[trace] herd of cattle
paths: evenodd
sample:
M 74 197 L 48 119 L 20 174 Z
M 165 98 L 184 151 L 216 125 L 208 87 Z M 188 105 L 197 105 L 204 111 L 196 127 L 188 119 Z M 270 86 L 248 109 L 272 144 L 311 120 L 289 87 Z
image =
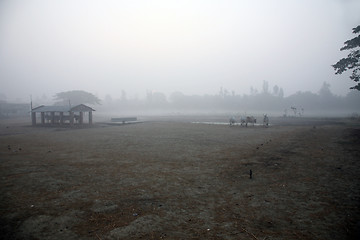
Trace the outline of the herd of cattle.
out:
M 253 127 L 256 123 L 256 118 L 252 116 L 241 117 L 237 120 L 233 115 L 229 120 L 230 126 L 234 125 L 238 123 L 240 123 L 241 126 L 248 126 L 248 124 L 252 124 Z M 263 118 L 263 126 L 268 127 L 269 125 L 269 119 L 266 113 Z

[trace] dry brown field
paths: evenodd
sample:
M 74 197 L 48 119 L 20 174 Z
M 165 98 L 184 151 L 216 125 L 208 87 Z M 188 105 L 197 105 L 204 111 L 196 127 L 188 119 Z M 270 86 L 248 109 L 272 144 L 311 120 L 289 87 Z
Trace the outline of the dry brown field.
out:
M 193 123 L 202 122 L 223 121 L 222 117 L 197 117 L 144 118 L 141 123 L 112 125 L 97 122 L 91 127 L 30 127 L 30 119 L 20 121 L 0 120 L 0 239 L 252 239 L 256 240 L 293 239 L 359 239 L 360 213 L 360 122 L 347 119 L 304 118 L 270 119 L 271 126 L 267 128 L 262 126 L 246 127 L 215 124 Z

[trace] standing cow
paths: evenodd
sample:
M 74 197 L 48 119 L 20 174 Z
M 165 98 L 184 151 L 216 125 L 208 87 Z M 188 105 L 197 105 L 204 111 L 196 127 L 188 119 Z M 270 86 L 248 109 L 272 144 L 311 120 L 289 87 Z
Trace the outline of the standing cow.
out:
M 254 126 L 256 122 L 256 118 L 255 118 L 252 116 L 247 116 L 245 120 L 245 124 L 247 128 L 248 124 L 248 123 L 252 123 L 253 127 Z
M 232 116 L 229 121 L 230 126 L 235 125 L 236 121 L 234 116 Z

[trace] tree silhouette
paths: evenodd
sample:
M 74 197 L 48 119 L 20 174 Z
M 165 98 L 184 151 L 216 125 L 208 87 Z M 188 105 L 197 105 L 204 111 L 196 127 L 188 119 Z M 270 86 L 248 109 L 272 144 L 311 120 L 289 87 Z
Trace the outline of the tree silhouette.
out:
M 279 88 L 276 84 L 273 88 L 273 95 L 278 96 L 279 92 Z
M 350 50 L 350 52 L 346 58 L 343 58 L 333 65 L 331 66 L 336 70 L 335 74 L 341 74 L 346 71 L 349 70 L 353 70 L 350 79 L 357 83 L 356 85 L 350 88 L 351 89 L 355 89 L 360 91 L 360 82 L 359 84 L 360 76 L 360 49 L 359 51 L 360 43 L 360 25 L 352 29 L 354 34 L 359 34 L 355 38 L 348 40 L 344 42 L 344 46 L 340 49 L 341 51 L 346 50 Z
M 56 94 L 54 98 L 56 100 L 57 100 L 56 104 L 66 105 L 70 103 L 71 105 L 86 104 L 84 103 L 91 104 L 100 104 L 100 99 L 91 93 L 86 92 L 81 90 L 72 90 L 74 91 L 61 92 Z

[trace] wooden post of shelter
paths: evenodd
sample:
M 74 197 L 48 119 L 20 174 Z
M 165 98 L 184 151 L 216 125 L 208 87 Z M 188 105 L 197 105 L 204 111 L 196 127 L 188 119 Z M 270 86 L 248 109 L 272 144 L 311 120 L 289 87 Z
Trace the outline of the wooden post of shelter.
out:
M 36 124 L 36 112 L 31 112 L 32 124 L 34 127 Z
M 64 121 L 64 116 L 63 112 L 60 112 L 60 124 L 62 125 Z
M 92 111 L 89 111 L 89 124 L 92 124 Z
M 70 125 L 74 125 L 74 112 L 70 111 Z
M 83 113 L 82 110 L 79 114 L 79 124 L 83 124 Z
M 51 112 L 51 124 L 55 124 L 55 112 Z
M 45 123 L 45 112 L 41 112 L 41 124 L 44 125 Z

